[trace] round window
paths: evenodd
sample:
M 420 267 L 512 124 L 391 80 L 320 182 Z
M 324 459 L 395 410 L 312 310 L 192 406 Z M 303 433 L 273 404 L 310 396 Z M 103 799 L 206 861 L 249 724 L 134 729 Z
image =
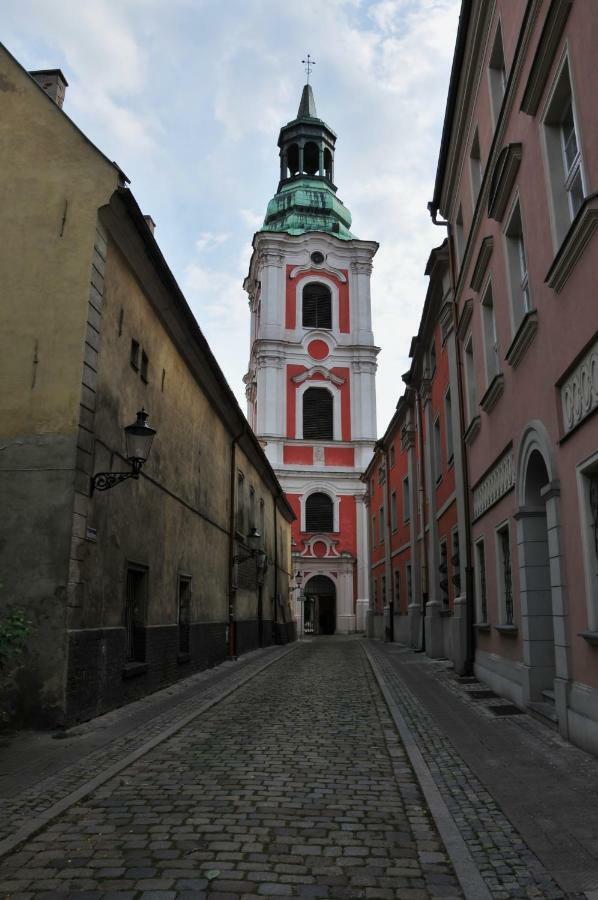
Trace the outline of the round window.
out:
M 316 265 L 321 265 L 325 260 L 324 254 L 319 251 L 314 251 L 311 255 L 311 261 Z

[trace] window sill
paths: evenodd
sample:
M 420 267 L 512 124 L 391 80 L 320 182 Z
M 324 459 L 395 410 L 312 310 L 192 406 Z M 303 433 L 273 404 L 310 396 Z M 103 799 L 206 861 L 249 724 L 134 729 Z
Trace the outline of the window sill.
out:
M 190 662 L 191 658 L 191 653 L 187 651 L 185 652 L 178 652 L 177 657 L 177 664 L 184 664 Z
M 593 646 L 598 646 L 598 631 L 585 631 L 577 634 L 582 637 L 586 642 Z
M 501 373 L 497 373 L 490 382 L 486 391 L 481 399 L 480 404 L 481 408 L 488 414 L 490 413 L 504 392 L 504 375 Z
M 478 632 L 489 633 L 491 630 L 491 624 L 488 622 L 482 622 L 478 623 L 474 623 L 474 627 Z
M 557 293 L 561 291 L 598 227 L 598 192 L 587 196 L 568 230 L 549 270 L 544 282 Z
M 481 428 L 481 419 L 479 415 L 476 415 L 471 421 L 465 432 L 464 437 L 465 442 L 469 445 L 473 444 Z
M 534 309 L 526 313 L 508 349 L 505 357 L 510 366 L 514 368 L 519 364 L 529 346 L 532 342 L 538 327 L 538 311 Z
M 517 636 L 519 628 L 515 625 L 507 624 L 503 624 L 499 625 L 495 625 L 494 627 L 496 631 L 503 635 L 508 636 Z
M 122 674 L 123 679 L 130 679 L 145 674 L 148 670 L 148 666 L 146 662 L 136 661 L 138 662 L 130 662 L 123 665 Z

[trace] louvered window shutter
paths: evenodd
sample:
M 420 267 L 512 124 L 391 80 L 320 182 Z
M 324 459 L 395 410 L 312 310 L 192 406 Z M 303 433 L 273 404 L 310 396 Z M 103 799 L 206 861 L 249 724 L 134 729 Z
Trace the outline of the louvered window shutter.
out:
M 303 327 L 312 328 L 332 329 L 332 324 L 331 318 L 332 309 L 331 292 L 325 285 L 313 283 L 306 286 L 303 292 Z
M 334 528 L 333 502 L 327 494 L 321 493 L 313 493 L 306 499 L 306 532 L 332 532 Z
M 303 439 L 333 440 L 333 398 L 329 391 L 323 388 L 309 388 L 303 396 Z

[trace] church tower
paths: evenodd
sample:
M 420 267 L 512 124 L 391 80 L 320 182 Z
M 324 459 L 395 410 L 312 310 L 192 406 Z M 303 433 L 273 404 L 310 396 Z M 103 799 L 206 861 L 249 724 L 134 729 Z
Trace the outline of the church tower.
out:
M 251 262 L 245 284 L 251 312 L 250 362 L 245 380 L 249 421 L 260 440 L 297 516 L 293 533 L 293 569 L 303 574 L 304 604 L 304 631 L 316 633 L 346 633 L 364 629 L 369 592 L 367 518 L 361 474 L 369 463 L 376 438 L 375 374 L 378 349 L 374 344 L 371 323 L 370 279 L 377 242 L 358 240 L 350 230 L 352 216 L 338 197 L 334 179 L 335 133 L 317 115 L 312 87 L 305 84 L 296 118 L 281 128 L 278 143 L 280 151 L 280 179 L 275 197 L 269 202 L 263 226 L 254 237 Z

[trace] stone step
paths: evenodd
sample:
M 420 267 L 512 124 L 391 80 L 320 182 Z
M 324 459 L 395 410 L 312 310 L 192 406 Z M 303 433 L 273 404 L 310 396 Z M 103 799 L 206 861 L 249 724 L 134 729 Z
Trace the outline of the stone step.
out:
M 553 702 L 532 702 L 527 705 L 528 712 L 536 719 L 556 731 L 558 727 L 558 721 Z

